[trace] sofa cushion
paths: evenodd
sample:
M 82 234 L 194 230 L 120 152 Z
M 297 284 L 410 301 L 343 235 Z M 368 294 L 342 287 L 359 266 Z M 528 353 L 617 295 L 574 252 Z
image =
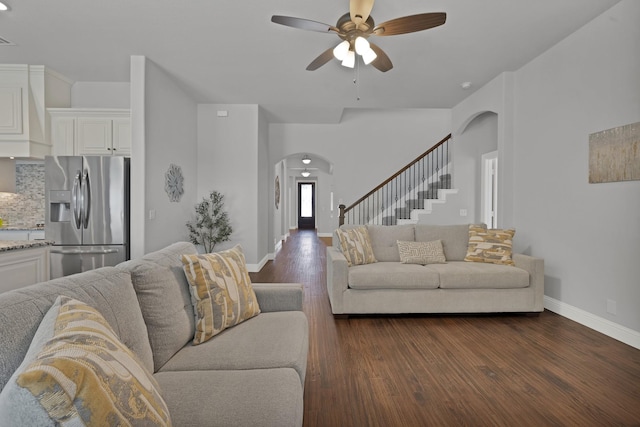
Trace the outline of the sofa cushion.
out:
M 439 240 L 428 242 L 407 242 L 399 240 L 397 243 L 401 261 L 404 264 L 418 264 L 423 265 L 437 263 L 446 263 L 446 259 L 443 251 L 442 242 Z
M 4 420 L 2 425 L 36 425 L 40 426 L 69 425 L 101 425 L 106 422 L 115 425 L 131 425 L 144 419 L 146 425 L 163 426 L 171 425 L 167 406 L 158 391 L 157 384 L 150 372 L 143 368 L 134 353 L 120 341 L 108 323 L 98 311 L 84 303 L 68 297 L 59 296 L 37 329 L 25 359 L 0 395 L 0 419 Z
M 161 372 L 172 371 L 233 370 L 278 368 L 287 367 L 297 370 L 303 385 L 306 372 L 306 364 L 308 349 L 308 323 L 305 314 L 299 311 L 263 313 L 232 328 L 227 329 L 205 343 L 197 345 L 188 344 L 176 354 L 161 368 Z
M 440 288 L 445 289 L 497 289 L 524 288 L 529 286 L 529 273 L 525 270 L 518 268 L 509 266 L 485 263 L 478 263 L 459 261 L 445 264 L 434 264 L 426 266 L 425 268 L 438 273 L 440 278 Z
M 359 227 L 344 229 L 338 229 L 337 233 L 340 243 L 340 247 L 347 261 L 349 266 L 373 263 L 377 261 L 374 255 L 368 230 L 364 225 Z
M 414 225 L 394 225 L 390 226 L 376 225 L 367 225 L 374 254 L 378 261 L 400 262 L 400 257 L 397 244 L 397 240 L 406 241 L 415 241 L 414 229 Z
M 515 265 L 512 259 L 512 240 L 515 233 L 515 229 L 486 229 L 472 225 L 469 228 L 469 241 L 467 253 L 464 259 L 465 261 L 491 263 L 505 265 Z
M 442 241 L 445 256 L 447 261 L 461 261 L 466 257 L 469 239 L 469 228 L 468 224 L 456 225 L 437 225 L 415 224 L 415 241 L 424 242 L 438 240 Z
M 183 254 L 197 254 L 197 250 L 193 244 L 186 242 L 177 242 L 157 251 L 148 254 L 139 259 L 121 263 L 116 267 L 130 273 L 132 281 L 147 329 L 150 343 L 153 353 L 154 371 L 158 370 L 166 361 L 189 341 L 193 339 L 195 330 L 194 321 L 194 313 L 188 283 L 183 270 L 183 264 L 181 258 Z
M 295 371 L 289 368 L 263 369 L 224 371 L 161 372 L 154 374 L 163 391 L 163 396 L 169 408 L 174 426 L 242 427 L 251 426 L 276 427 L 300 427 L 303 423 L 303 388 Z
M 154 371 L 158 370 L 179 350 L 188 342 L 193 339 L 195 330 L 193 308 L 188 287 L 183 285 L 176 275 L 185 277 L 182 269 L 178 270 L 162 266 L 146 261 L 138 261 L 130 266 L 132 280 L 147 328 L 150 344 L 153 351 Z
M 2 344 L 0 348 L 0 390 L 23 360 L 33 336 L 44 316 L 54 303 L 58 296 L 65 295 L 85 302 L 98 310 L 117 334 L 118 338 L 134 352 L 149 371 L 153 371 L 153 358 L 145 325 L 129 274 L 114 267 L 105 267 L 98 269 L 72 275 L 0 294 L 0 335 Z
M 437 272 L 429 270 L 425 267 L 417 264 L 404 264 L 397 262 L 380 262 L 375 264 L 371 264 L 364 266 L 356 266 L 349 268 L 348 279 L 348 284 L 350 288 L 359 290 L 372 289 L 434 289 L 439 287 L 439 276 Z
M 190 286 L 191 298 L 194 305 L 195 317 L 195 327 L 194 344 L 199 344 L 205 342 L 225 329 L 236 325 L 260 313 L 260 309 L 251 282 L 246 266 L 245 257 L 239 244 L 233 248 L 222 252 L 199 255 L 183 255 L 182 259 L 185 273 Z

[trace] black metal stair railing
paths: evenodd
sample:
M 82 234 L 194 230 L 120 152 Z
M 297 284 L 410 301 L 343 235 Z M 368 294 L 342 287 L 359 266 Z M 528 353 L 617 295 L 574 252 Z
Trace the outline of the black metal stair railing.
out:
M 450 155 L 449 146 L 451 139 L 451 133 L 439 142 L 351 205 L 347 207 L 342 203 L 340 207 L 339 225 L 348 224 L 365 224 L 394 225 L 398 223 L 398 219 L 410 219 L 411 209 L 424 209 L 425 199 L 434 199 L 438 197 L 438 190 L 451 188 L 451 176 L 449 172 Z

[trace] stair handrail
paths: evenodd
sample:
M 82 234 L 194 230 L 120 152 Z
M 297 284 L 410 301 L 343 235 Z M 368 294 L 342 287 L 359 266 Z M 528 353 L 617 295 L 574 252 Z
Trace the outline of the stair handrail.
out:
M 388 184 L 407 170 L 444 144 L 452 138 L 452 134 L 450 133 L 429 149 L 388 178 L 348 207 L 341 203 L 338 207 L 340 211 L 339 216 L 339 224 L 340 226 L 344 224 L 345 215 L 351 210 Z

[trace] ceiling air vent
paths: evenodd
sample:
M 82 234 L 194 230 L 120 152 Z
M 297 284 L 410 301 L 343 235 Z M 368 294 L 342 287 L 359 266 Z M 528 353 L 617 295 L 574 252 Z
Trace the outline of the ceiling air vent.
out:
M 0 36 L 0 46 L 13 45 L 11 46 L 15 45 L 14 43 Z

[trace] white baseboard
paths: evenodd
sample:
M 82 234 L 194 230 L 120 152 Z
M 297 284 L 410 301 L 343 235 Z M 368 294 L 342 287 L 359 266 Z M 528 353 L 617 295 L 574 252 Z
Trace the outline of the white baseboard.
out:
M 264 266 L 268 261 L 271 254 L 266 254 L 263 258 L 258 264 L 246 264 L 247 270 L 249 272 L 259 272 Z
M 334 233 L 317 233 L 318 237 L 326 237 L 331 238 L 333 234 Z
M 640 332 L 631 329 L 605 319 L 583 310 L 547 296 L 544 296 L 544 307 L 549 310 L 562 316 L 570 319 L 633 347 L 640 349 Z

